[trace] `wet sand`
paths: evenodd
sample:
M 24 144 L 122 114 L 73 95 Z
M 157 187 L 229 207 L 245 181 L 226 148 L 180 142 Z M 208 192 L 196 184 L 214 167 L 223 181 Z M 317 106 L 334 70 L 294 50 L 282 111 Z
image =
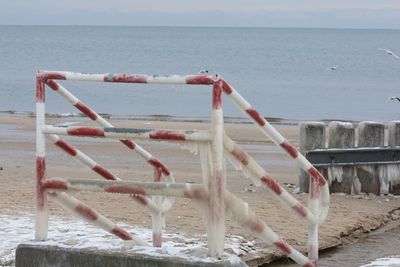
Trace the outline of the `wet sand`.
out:
M 0 173 L 0 178 L 4 185 L 0 189 L 0 214 L 34 213 L 35 165 L 35 118 L 8 115 L 0 117 L 0 165 L 3 169 Z M 367 233 L 382 226 L 398 217 L 396 212 L 400 207 L 400 199 L 392 196 L 367 196 L 359 198 L 342 195 L 332 195 L 330 214 L 320 229 L 320 248 L 326 248 L 351 243 Z M 255 188 L 249 180 L 239 173 L 228 163 L 227 168 L 227 179 L 228 189 L 243 200 L 274 230 L 298 250 L 306 251 L 307 237 L 306 227 L 263 188 Z M 226 124 L 226 131 L 276 179 L 291 193 L 292 188 L 286 188 L 285 183 L 297 184 L 298 170 L 292 160 L 263 136 L 255 126 L 248 124 Z M 66 139 L 104 166 L 125 180 L 151 181 L 153 177 L 153 169 L 139 157 L 114 140 L 108 140 L 67 137 Z M 121 195 L 81 192 L 74 195 L 114 221 L 150 228 L 151 222 L 148 212 L 138 206 L 126 196 Z M 181 149 L 179 143 L 137 142 L 169 166 L 178 182 L 201 182 L 200 157 Z M 205 233 L 205 229 L 196 211 L 187 199 L 177 199 L 175 204 L 166 217 L 166 231 L 182 232 L 187 235 Z M 82 166 L 49 142 L 47 142 L 47 177 L 76 178 L 98 178 L 96 174 Z M 227 223 L 227 233 L 241 235 L 250 240 L 256 240 L 256 245 L 240 257 L 251 266 L 255 266 L 271 261 L 281 254 L 271 246 L 264 243 L 238 226 L 228 218 Z M 111 122 L 117 127 L 171 129 L 208 129 L 209 123 L 159 121 L 117 120 Z M 277 129 L 294 145 L 298 147 L 298 127 L 293 125 L 276 124 Z M 48 118 L 47 124 L 63 123 L 67 121 L 84 121 L 79 118 Z M 51 214 L 61 215 L 65 214 L 60 208 L 50 203 Z M 303 203 L 307 204 L 307 195 L 294 195 Z M 81 125 L 92 125 L 86 121 Z

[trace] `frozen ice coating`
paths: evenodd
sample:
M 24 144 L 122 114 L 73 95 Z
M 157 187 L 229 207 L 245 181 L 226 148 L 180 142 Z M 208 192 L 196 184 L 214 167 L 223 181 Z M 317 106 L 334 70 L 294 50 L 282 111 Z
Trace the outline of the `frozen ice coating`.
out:
M 325 219 L 329 209 L 329 186 L 323 175 L 248 102 L 228 83 L 220 75 L 156 75 L 117 73 L 94 74 L 57 71 L 38 71 L 37 76 L 37 198 L 36 240 L 46 240 L 48 219 L 47 194 L 51 194 L 61 206 L 66 207 L 74 214 L 124 240 L 134 240 L 125 246 L 130 247 L 134 242 L 138 246 L 133 249 L 145 250 L 146 239 L 141 240 L 139 234 L 124 230 L 88 206 L 68 195 L 75 191 L 86 191 L 128 194 L 149 211 L 152 218 L 152 238 L 154 247 L 162 247 L 162 251 L 173 251 L 163 240 L 167 240 L 168 234 L 163 232 L 165 214 L 172 206 L 176 197 L 182 197 L 191 199 L 206 224 L 207 238 L 207 255 L 215 260 L 225 257 L 224 249 L 230 246 L 225 231 L 225 212 L 246 229 L 255 234 L 262 240 L 272 245 L 299 264 L 308 267 L 316 266 L 318 258 L 318 227 Z M 175 85 L 179 84 L 212 86 L 212 101 L 210 129 L 206 131 L 190 130 L 128 128 L 117 128 L 61 85 L 57 80 L 67 80 L 122 83 L 151 83 Z M 247 117 L 256 124 L 263 134 L 279 147 L 301 168 L 311 176 L 312 191 L 310 191 L 308 208 L 289 193 L 234 141 L 225 134 L 222 97 L 222 93 L 226 94 Z M 227 188 L 225 157 L 232 161 L 236 168 L 252 179 L 254 184 L 262 187 L 272 194 L 306 223 L 309 235 L 308 244 L 308 258 L 302 254 L 279 236 L 260 219 L 245 202 L 233 195 Z M 72 137 L 110 138 L 117 139 L 129 149 L 136 153 L 154 169 L 154 181 L 150 182 L 124 181 L 82 152 L 58 136 L 65 135 Z M 165 141 L 183 144 L 182 148 L 194 154 L 200 153 L 203 184 L 176 183 L 169 167 L 136 143 L 131 138 L 144 139 L 150 141 Z M 80 179 L 62 179 L 46 177 L 46 149 L 44 139 L 49 135 L 53 143 L 70 156 L 107 180 Z M 46 125 L 44 113 L 45 108 L 45 86 L 49 87 L 90 119 L 102 127 L 68 125 L 65 127 Z
M 381 165 L 378 167 L 380 180 L 380 190 L 382 194 L 388 194 L 389 192 L 390 187 L 396 186 L 396 185 L 400 184 L 400 166 L 397 164 L 389 164 L 385 165 Z
M 368 264 L 360 266 L 361 267 L 371 267 L 376 266 L 374 267 L 381 266 L 400 266 L 400 255 L 396 256 L 395 256 L 384 258 L 380 258 Z
M 328 167 L 328 177 L 330 185 L 335 180 L 340 183 L 341 182 L 342 182 L 343 173 L 343 169 L 342 167 L 334 166 L 332 167 Z

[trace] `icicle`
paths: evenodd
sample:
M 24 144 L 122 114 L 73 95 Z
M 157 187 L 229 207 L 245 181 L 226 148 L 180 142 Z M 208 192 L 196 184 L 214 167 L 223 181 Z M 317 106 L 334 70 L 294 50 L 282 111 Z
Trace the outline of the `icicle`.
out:
M 351 189 L 351 194 L 353 195 L 357 195 L 361 193 L 361 184 L 358 177 L 354 175 L 353 182 Z
M 328 167 L 328 175 L 329 183 L 332 184 L 332 182 L 336 180 L 337 182 L 341 183 L 343 178 L 343 167 L 340 167 L 335 166 L 331 167 Z
M 384 194 L 388 194 L 391 187 L 396 186 L 396 185 L 400 183 L 400 166 L 396 164 L 390 164 L 386 165 L 382 165 L 378 167 L 379 172 L 380 186 L 380 193 Z

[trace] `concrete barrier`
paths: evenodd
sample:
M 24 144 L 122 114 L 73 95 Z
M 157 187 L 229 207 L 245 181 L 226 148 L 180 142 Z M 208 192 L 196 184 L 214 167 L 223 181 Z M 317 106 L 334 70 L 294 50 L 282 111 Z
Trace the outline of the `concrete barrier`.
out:
M 328 125 L 326 142 L 323 122 L 303 122 L 299 124 L 300 132 L 300 149 L 313 164 L 328 178 L 330 187 L 330 192 L 341 192 L 349 194 L 370 193 L 378 195 L 392 193 L 390 194 L 400 195 L 400 121 L 393 121 L 388 123 L 386 135 L 385 134 L 385 124 L 376 122 L 360 122 L 356 129 L 354 123 L 333 121 Z M 306 173 L 301 173 L 299 177 L 299 183 L 301 192 L 308 192 L 308 177 Z M 387 134 L 387 146 L 385 146 L 385 138 Z M 323 145 L 327 142 L 327 148 Z
M 141 254 L 127 251 L 119 252 L 113 252 L 101 250 L 79 249 L 27 244 L 22 244 L 17 247 L 16 254 L 16 267 L 104 267 L 164 267 L 193 267 L 197 266 L 204 267 L 243 267 L 248 265 L 242 262 L 231 262 L 222 260 L 213 262 L 192 261 L 185 259 L 174 257 L 157 256 Z

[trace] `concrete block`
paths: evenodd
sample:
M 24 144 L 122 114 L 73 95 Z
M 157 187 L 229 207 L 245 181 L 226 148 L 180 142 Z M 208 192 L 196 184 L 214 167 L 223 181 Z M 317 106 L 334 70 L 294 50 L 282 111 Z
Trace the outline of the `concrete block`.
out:
M 328 148 L 355 148 L 355 128 L 352 123 L 344 122 L 333 121 L 329 123 L 328 134 Z M 343 192 L 351 195 L 353 184 L 353 179 L 356 172 L 356 168 L 347 166 L 343 167 L 334 166 L 336 167 L 328 167 L 328 178 L 330 182 L 330 192 L 334 193 L 337 192 Z
M 136 253 L 127 251 L 123 252 L 107 251 L 96 249 L 88 249 L 66 248 L 54 246 L 50 246 L 31 244 L 21 244 L 17 247 L 16 254 L 16 267 L 134 267 L 175 267 L 179 266 L 186 267 L 243 267 L 248 265 L 242 262 L 231 262 L 226 260 L 222 260 L 214 262 L 200 261 L 191 261 L 186 259 L 168 256 L 164 257 Z
M 300 144 L 300 152 L 305 156 L 306 151 L 312 150 L 320 148 L 325 148 L 325 124 L 322 122 L 300 122 L 299 126 L 300 134 L 299 132 Z M 310 177 L 306 171 L 300 170 L 299 178 L 299 182 L 300 192 L 304 192 L 309 193 L 309 185 Z M 323 175 L 326 175 L 326 171 L 320 168 L 319 169 Z
M 392 121 L 388 123 L 388 146 L 394 147 L 396 146 L 400 146 L 400 121 Z
M 373 122 L 361 122 L 358 127 L 358 147 L 384 147 L 384 132 L 385 126 L 383 123 Z M 357 167 L 357 176 L 361 184 L 361 192 L 372 193 L 376 195 L 380 195 L 380 185 L 379 170 L 378 166 L 371 165 L 373 166 L 363 166 Z

